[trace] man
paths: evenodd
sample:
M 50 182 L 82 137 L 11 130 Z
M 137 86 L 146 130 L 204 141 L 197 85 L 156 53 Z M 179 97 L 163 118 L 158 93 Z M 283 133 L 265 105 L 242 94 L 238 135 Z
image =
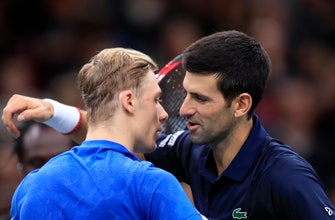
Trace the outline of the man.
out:
M 157 67 L 156 63 L 148 56 L 135 50 L 120 48 L 104 49 L 81 68 L 78 77 L 79 87 L 87 112 L 88 130 L 85 140 L 82 144 L 51 159 L 42 168 L 29 173 L 17 188 L 13 197 L 11 211 L 12 219 L 201 219 L 200 214 L 194 207 L 173 175 L 152 165 L 146 161 L 141 162 L 133 153 L 149 153 L 155 149 L 155 143 L 163 122 L 169 117 L 160 103 L 161 91 L 153 72 Z
M 71 139 L 68 135 L 63 135 L 46 125 L 32 121 L 25 123 L 20 126 L 21 136 L 14 141 L 9 142 L 14 146 L 8 146 L 9 150 L 9 154 L 5 151 L 1 151 L 2 160 L 5 165 L 0 173 L 0 220 L 10 219 L 10 206 L 12 197 L 16 188 L 27 173 L 35 169 L 39 168 L 51 158 L 73 147 L 75 143 Z M 3 144 L 7 143 L 6 138 L 1 135 L 1 148 L 5 149 Z M 8 134 L 3 129 L 1 134 Z M 13 154 L 13 148 L 15 152 Z
M 17 155 L 13 154 L 14 145 L 14 141 L 13 139 L 6 130 L 2 123 L 0 126 L 0 220 L 10 220 L 9 209 L 10 211 L 11 199 L 13 194 L 16 188 L 20 182 L 22 176 L 20 172 L 18 171 L 17 166 L 18 160 Z
M 335 219 L 334 206 L 328 198 L 320 180 L 310 165 L 289 147 L 269 136 L 261 124 L 257 116 L 253 112 L 260 100 L 270 72 L 270 62 L 267 54 L 257 41 L 243 33 L 236 31 L 223 31 L 202 38 L 186 48 L 183 54 L 183 64 L 186 70 L 186 74 L 183 83 L 186 93 L 185 99 L 180 109 L 180 115 L 186 118 L 188 130 L 159 138 L 157 142 L 157 149 L 151 154 L 146 154 L 146 159 L 175 175 L 179 181 L 188 183 L 191 188 L 195 206 L 204 215 L 209 219 L 283 219 L 287 220 L 305 219 L 309 220 L 322 219 Z M 19 120 L 28 120 L 33 119 L 41 121 L 56 119 L 50 125 L 58 128 L 60 132 L 70 131 L 76 124 L 62 127 L 60 122 L 65 120 L 64 114 L 54 114 L 54 109 L 62 108 L 66 112 L 77 112 L 56 102 L 52 106 L 50 102 L 32 98 L 15 95 L 8 103 L 3 116 L 3 121 L 14 134 L 19 135 L 12 120 L 13 115 L 18 114 Z M 73 137 L 79 142 L 85 127 L 85 120 L 83 120 L 79 129 Z
M 43 124 L 30 121 L 31 122 L 24 123 L 20 129 L 21 133 L 20 137 L 16 139 L 15 144 L 15 152 L 18 157 L 19 163 L 18 167 L 24 176 L 30 172 L 41 167 L 48 161 L 53 157 L 71 149 L 75 144 L 69 136 L 61 134 L 48 126 Z

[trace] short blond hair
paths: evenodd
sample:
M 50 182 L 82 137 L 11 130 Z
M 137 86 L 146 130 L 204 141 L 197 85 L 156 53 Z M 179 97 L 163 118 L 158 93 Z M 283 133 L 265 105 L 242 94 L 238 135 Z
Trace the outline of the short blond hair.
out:
M 91 59 L 88 63 L 83 66 L 78 75 L 78 84 L 81 94 L 84 103 L 88 114 L 87 116 L 89 121 L 94 122 L 105 120 L 113 115 L 117 106 L 117 98 L 119 93 L 124 90 L 131 89 L 138 95 L 139 95 L 142 80 L 150 69 L 154 71 L 157 70 L 157 64 L 147 55 L 136 50 L 117 47 L 118 48 L 109 48 L 101 51 Z

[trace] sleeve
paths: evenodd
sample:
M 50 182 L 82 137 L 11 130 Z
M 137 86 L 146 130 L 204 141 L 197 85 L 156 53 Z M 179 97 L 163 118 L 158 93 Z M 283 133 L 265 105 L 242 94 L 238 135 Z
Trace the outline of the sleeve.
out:
M 157 141 L 157 147 L 155 151 L 149 154 L 145 154 L 145 159 L 151 162 L 156 166 L 171 173 L 180 181 L 184 181 L 186 177 L 185 170 L 187 170 L 189 166 L 190 161 L 190 157 L 189 153 L 192 144 L 188 138 L 188 132 L 184 131 L 180 131 L 173 134 L 166 136 L 161 136 Z
M 271 175 L 275 182 L 271 185 L 276 186 L 272 191 L 273 195 L 276 195 L 275 204 L 278 204 L 279 214 L 283 216 L 283 219 L 291 220 L 300 219 L 310 220 L 321 219 L 335 219 L 334 206 L 328 197 L 326 192 L 318 176 L 310 165 L 302 159 L 298 159 L 294 160 L 296 163 L 287 162 L 279 172 L 287 172 L 281 174 L 279 173 Z

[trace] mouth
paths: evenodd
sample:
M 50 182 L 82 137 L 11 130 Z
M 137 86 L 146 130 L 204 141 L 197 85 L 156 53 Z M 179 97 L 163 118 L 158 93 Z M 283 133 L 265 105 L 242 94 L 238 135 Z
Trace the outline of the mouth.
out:
M 189 121 L 188 120 L 187 125 L 188 130 L 192 131 L 197 129 L 199 126 L 200 125 L 196 123 L 191 121 Z

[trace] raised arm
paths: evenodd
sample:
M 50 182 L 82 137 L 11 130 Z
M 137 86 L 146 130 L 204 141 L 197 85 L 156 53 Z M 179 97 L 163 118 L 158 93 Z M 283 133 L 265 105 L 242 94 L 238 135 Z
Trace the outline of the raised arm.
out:
M 53 120 L 58 122 L 54 127 L 52 123 L 55 113 L 55 109 L 52 102 L 37 98 L 14 94 L 9 100 L 7 104 L 3 110 L 2 119 L 4 124 L 8 130 L 14 137 L 18 137 L 21 134 L 15 123 L 15 116 L 17 116 L 17 121 L 22 122 L 32 120 L 34 120 L 38 122 L 42 122 L 52 127 L 61 133 L 69 135 L 75 142 L 80 143 L 84 140 L 87 130 L 87 124 L 86 111 L 69 106 L 64 105 L 60 103 L 57 106 L 57 114 L 61 114 L 63 118 L 69 117 L 67 121 L 62 122 L 58 120 Z M 59 112 L 59 107 L 66 110 L 63 115 L 62 112 Z M 73 132 L 72 130 L 76 127 L 76 128 Z

